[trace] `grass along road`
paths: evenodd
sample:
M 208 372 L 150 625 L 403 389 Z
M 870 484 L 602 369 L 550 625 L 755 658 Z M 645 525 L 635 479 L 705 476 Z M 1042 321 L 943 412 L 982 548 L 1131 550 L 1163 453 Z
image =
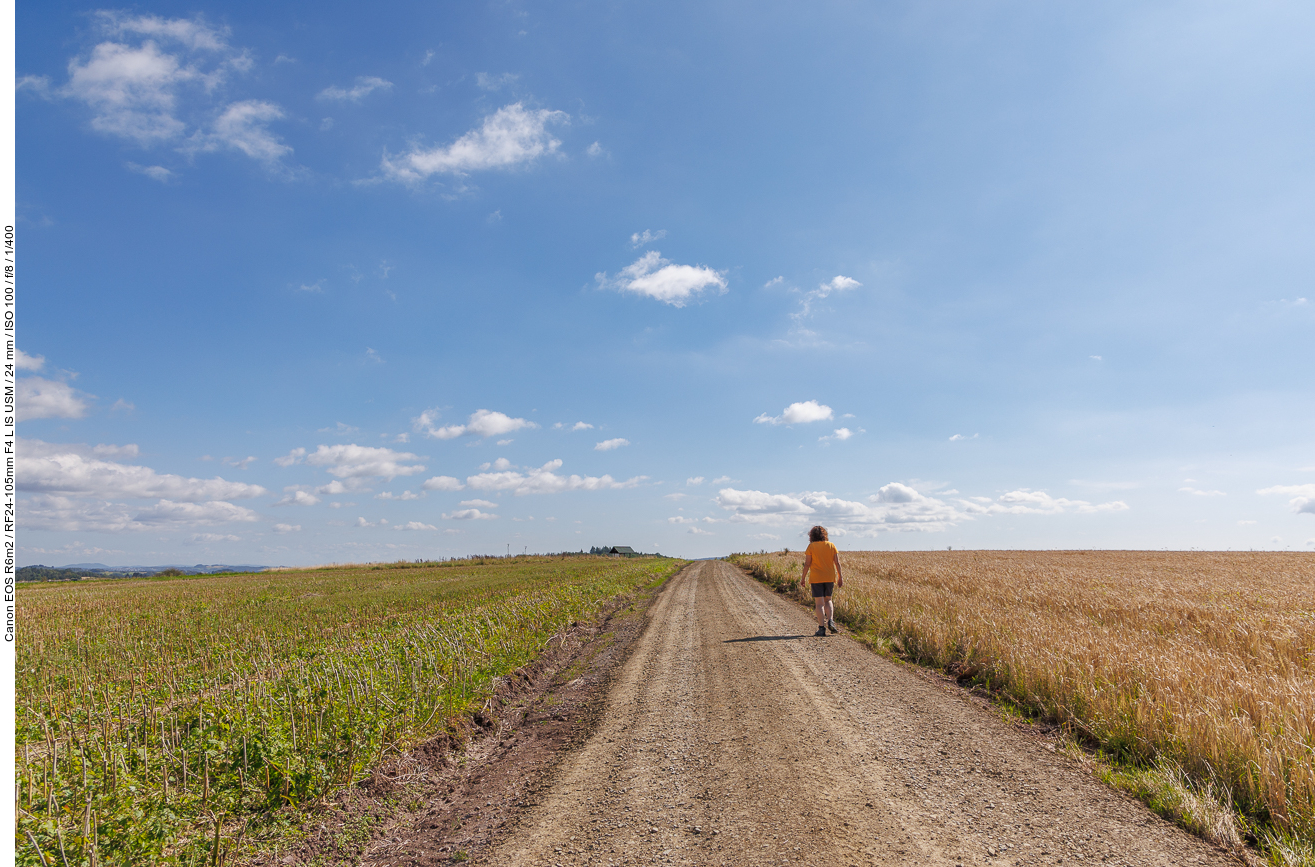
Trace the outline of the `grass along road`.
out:
M 26 631 L 17 658 L 18 864 L 199 864 L 220 863 L 241 847 L 261 846 L 296 828 L 301 810 L 362 777 L 384 756 L 440 732 L 457 730 L 488 695 L 493 680 L 531 661 L 551 638 L 616 595 L 665 578 L 679 566 L 677 560 L 534 557 L 300 570 L 244 575 L 23 585 L 17 609 Z

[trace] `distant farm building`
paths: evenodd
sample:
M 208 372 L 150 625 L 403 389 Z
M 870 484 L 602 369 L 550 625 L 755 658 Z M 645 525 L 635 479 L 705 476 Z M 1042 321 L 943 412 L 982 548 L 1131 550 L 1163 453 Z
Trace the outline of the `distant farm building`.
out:
M 635 551 L 630 546 L 615 546 L 608 549 L 607 553 L 613 556 L 636 557 L 641 555 L 640 553 Z

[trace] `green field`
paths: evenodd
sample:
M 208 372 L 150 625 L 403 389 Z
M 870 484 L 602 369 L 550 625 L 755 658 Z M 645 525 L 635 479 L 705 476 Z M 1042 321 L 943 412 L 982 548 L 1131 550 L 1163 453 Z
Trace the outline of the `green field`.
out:
M 34 839 L 50 865 L 219 864 L 238 845 L 274 833 L 272 819 L 315 804 L 336 790 L 361 779 L 383 756 L 445 731 L 460 732 L 464 720 L 488 699 L 494 680 L 533 660 L 555 634 L 596 613 L 608 599 L 662 581 L 682 564 L 665 558 L 532 557 L 295 570 L 254 574 L 24 585 L 17 601 L 22 634 L 17 657 L 18 864 L 41 865 Z

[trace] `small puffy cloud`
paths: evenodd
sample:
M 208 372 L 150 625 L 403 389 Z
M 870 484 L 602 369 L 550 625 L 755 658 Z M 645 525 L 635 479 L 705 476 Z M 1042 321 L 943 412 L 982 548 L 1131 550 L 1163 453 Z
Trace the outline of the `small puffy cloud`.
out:
M 864 429 L 859 429 L 858 431 L 854 431 L 846 427 L 842 427 L 834 430 L 832 434 L 819 437 L 819 441 L 828 442 L 833 440 L 840 441 L 845 441 L 852 437 L 858 433 L 863 433 Z
M 16 356 L 15 363 L 18 370 L 38 371 L 44 366 L 45 362 L 44 356 L 27 354 L 20 349 L 16 349 Z
M 273 459 L 275 464 L 281 467 L 287 467 L 302 461 L 307 453 L 306 448 L 294 448 L 288 455 Z
M 404 524 L 395 525 L 393 529 L 399 531 L 437 531 L 437 527 L 417 521 L 411 521 Z
M 491 75 L 484 72 L 480 72 L 476 74 L 476 84 L 482 90 L 490 92 L 496 92 L 515 83 L 519 79 L 519 75 L 511 73 L 504 73 L 500 75 Z
M 288 490 L 287 494 L 272 505 L 277 506 L 294 505 L 309 506 L 313 506 L 320 502 L 319 498 L 305 490 L 293 488 Z
M 490 520 L 497 519 L 499 515 L 483 512 L 476 508 L 471 508 L 442 514 L 442 518 L 449 520 Z
M 571 428 L 572 431 L 580 431 L 593 429 L 594 425 L 581 421 L 574 424 Z
M 223 464 L 240 469 L 246 469 L 254 462 L 258 459 L 253 456 L 249 456 L 241 459 L 230 457 L 226 457 L 221 460 Z
M 1302 485 L 1287 485 L 1273 486 L 1258 490 L 1257 495 L 1285 495 L 1290 497 L 1289 504 L 1293 512 L 1300 513 L 1315 514 L 1315 484 L 1306 484 Z
M 356 521 L 355 526 L 362 528 L 370 528 L 374 527 L 387 526 L 389 523 L 386 518 L 382 518 L 377 522 L 369 522 L 363 517 L 358 517 Z
M 482 499 L 474 499 L 470 500 L 465 500 L 460 502 L 460 505 L 468 507 L 473 507 L 489 509 L 499 507 L 498 503 Z
M 493 471 L 470 476 L 465 480 L 468 486 L 476 490 L 511 490 L 518 496 L 533 494 L 548 494 L 579 490 L 590 491 L 631 488 L 638 486 L 647 476 L 639 476 L 620 482 L 607 475 L 596 477 L 574 475 L 566 476 L 559 475 L 554 472 L 562 466 L 562 460 L 553 460 L 538 468 L 516 469 L 506 465 L 502 468 L 492 466 Z
M 352 444 L 330 446 L 321 445 L 305 458 L 307 464 L 327 467 L 329 473 L 340 478 L 380 478 L 389 479 L 421 473 L 425 468 L 420 464 L 408 464 L 403 462 L 420 460 L 417 455 L 381 447 L 371 447 Z
M 632 247 L 639 247 L 660 240 L 666 236 L 666 230 L 658 230 L 655 232 L 646 229 L 641 233 L 635 233 L 631 235 L 630 242 Z
M 421 484 L 422 489 L 428 491 L 455 491 L 464 489 L 465 485 L 458 479 L 454 477 L 441 475 L 430 478 Z
M 116 400 L 109 410 L 112 412 L 130 412 L 135 410 L 135 405 L 121 398 Z
M 688 528 L 687 533 L 695 535 L 709 535 L 707 536 L 716 535 L 711 532 L 696 526 Z
M 194 544 L 202 544 L 224 542 L 234 542 L 241 541 L 239 536 L 228 534 L 202 533 L 197 533 L 189 537 L 189 543 Z
M 200 133 L 193 137 L 189 149 L 196 151 L 212 151 L 225 148 L 239 151 L 256 160 L 272 164 L 292 152 L 292 148 L 282 143 L 280 139 L 266 128 L 269 122 L 283 118 L 285 112 L 278 106 L 269 102 L 258 100 L 246 100 L 228 105 L 212 123 L 208 133 Z
M 623 438 L 614 438 L 599 442 L 595 445 L 594 450 L 599 451 L 603 451 L 614 450 L 621 447 L 630 445 L 630 440 Z
M 705 480 L 703 476 L 700 476 L 687 478 L 685 484 L 692 487 L 702 485 Z
M 376 499 L 385 500 L 407 501 L 419 499 L 421 495 L 413 493 L 409 490 L 405 490 L 400 494 L 395 495 L 389 492 L 383 492 L 375 496 Z
M 949 441 L 953 442 L 962 441 L 970 439 L 975 439 L 979 436 L 976 432 L 970 437 L 957 433 L 949 437 Z
M 273 527 L 274 532 L 278 534 L 287 534 L 301 531 L 301 525 L 295 525 L 283 523 L 276 523 Z
M 318 433 L 329 433 L 339 435 L 350 435 L 359 432 L 359 428 L 351 426 L 339 421 L 334 426 L 318 429 Z
M 175 173 L 165 167 L 157 165 L 145 166 L 132 162 L 127 162 L 123 165 L 131 171 L 144 175 L 159 182 L 166 182 L 175 176 Z
M 728 476 L 724 475 L 719 477 L 712 480 L 711 484 L 720 484 L 732 482 L 733 480 Z
M 1211 497 L 1226 496 L 1225 492 L 1217 490 L 1202 490 L 1190 487 L 1182 487 L 1177 490 L 1196 496 L 1207 497 Z
M 599 141 L 595 141 L 586 148 L 586 153 L 589 157 L 594 158 L 600 156 L 605 152 Z
M 755 423 L 763 424 L 784 425 L 808 423 L 832 419 L 834 415 L 833 409 L 814 400 L 792 403 L 787 407 L 780 416 L 770 416 L 764 413 L 754 419 Z
M 24 421 L 42 418 L 80 418 L 85 415 L 88 407 L 82 395 L 66 383 L 46 379 L 39 376 L 28 376 L 17 380 L 17 421 Z
M 811 315 L 813 302 L 826 298 L 832 293 L 847 291 L 861 286 L 862 284 L 851 278 L 842 275 L 838 275 L 827 283 L 820 284 L 818 288 L 807 293 L 802 300 L 800 310 L 791 315 L 794 319 L 799 320 Z
M 595 275 L 600 287 L 638 294 L 678 307 L 683 307 L 701 293 L 714 288 L 724 293 L 728 287 L 724 273 L 704 266 L 676 265 L 662 258 L 659 251 L 652 250 L 625 268 L 614 278 L 600 272 Z
M 425 436 L 442 440 L 454 439 L 464 435 L 473 435 L 485 438 L 504 435 L 523 429 L 535 429 L 538 425 L 523 418 L 513 418 L 501 412 L 479 409 L 469 417 L 467 424 L 463 425 L 456 424 L 443 426 L 437 426 L 438 416 L 437 410 L 427 410 L 413 420 L 414 429 Z
M 336 86 L 327 87 L 317 95 L 317 99 L 328 101 L 343 101 L 358 102 L 376 90 L 390 90 L 394 84 L 384 79 L 374 76 L 369 77 L 356 77 L 355 86 L 350 89 L 346 89 Z
M 460 175 L 476 171 L 515 167 L 531 163 L 544 155 L 555 153 L 562 143 L 547 131 L 550 124 L 566 122 L 569 116 L 562 111 L 526 110 L 521 102 L 505 106 L 483 119 L 480 128 L 468 132 L 446 147 L 426 149 L 415 147 L 407 153 L 393 157 L 385 155 L 380 165 L 385 178 L 410 183 L 420 182 L 434 174 L 445 173 Z

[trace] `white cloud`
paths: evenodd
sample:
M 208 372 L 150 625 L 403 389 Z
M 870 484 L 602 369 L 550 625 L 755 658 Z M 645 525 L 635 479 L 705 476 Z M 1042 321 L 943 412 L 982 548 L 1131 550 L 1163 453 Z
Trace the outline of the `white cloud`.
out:
M 302 461 L 307 453 L 306 448 L 295 448 L 288 455 L 274 459 L 273 462 L 280 467 L 287 467 Z
M 754 419 L 754 423 L 779 425 L 786 424 L 800 424 L 833 419 L 833 410 L 828 406 L 820 404 L 815 400 L 792 403 L 787 407 L 780 416 L 770 416 L 764 413 Z
M 667 233 L 665 229 L 659 230 L 655 232 L 646 229 L 641 233 L 633 233 L 630 239 L 631 247 L 640 247 L 664 238 Z
M 467 477 L 466 484 L 475 490 L 512 490 L 518 496 L 533 494 L 548 494 L 579 490 L 591 491 L 613 489 L 634 488 L 644 480 L 647 476 L 637 476 L 619 483 L 609 475 L 594 477 L 571 475 L 565 477 L 552 472 L 562 466 L 562 460 L 552 460 L 541 467 L 522 470 L 508 468 L 493 472 L 485 472 Z
M 397 531 L 437 531 L 437 527 L 417 521 L 411 521 L 404 524 L 396 525 L 392 528 Z
M 600 287 L 643 295 L 679 308 L 684 306 L 700 293 L 714 287 L 724 293 L 728 287 L 724 273 L 704 266 L 676 265 L 662 258 L 659 251 L 652 250 L 624 269 L 614 279 L 601 272 L 595 275 Z
M 322 433 L 331 433 L 339 435 L 350 435 L 359 432 L 359 428 L 351 426 L 339 421 L 333 427 L 329 427 L 318 429 L 317 432 Z
M 845 441 L 857 434 L 865 432 L 864 429 L 859 429 L 857 432 L 845 427 L 834 429 L 833 434 L 819 437 L 819 441 L 828 442 L 832 440 Z
M 779 535 L 767 533 L 758 533 L 756 534 L 751 534 L 749 538 L 760 540 L 764 540 L 779 541 L 780 537 Z
M 146 176 L 154 180 L 161 182 L 166 182 L 176 175 L 173 171 L 159 165 L 143 166 L 134 162 L 126 162 L 125 167 L 132 171 Z
M 26 498 L 22 524 L 26 529 L 68 532 L 111 532 L 165 530 L 234 522 L 249 522 L 259 520 L 255 512 L 228 502 L 182 503 L 162 498 L 154 505 L 139 510 L 122 503 L 49 494 L 35 494 Z
M 807 293 L 802 300 L 800 310 L 792 314 L 792 318 L 799 320 L 809 316 L 812 311 L 812 304 L 816 301 L 827 297 L 834 292 L 841 292 L 850 290 L 861 286 L 862 284 L 851 278 L 842 275 L 838 275 L 827 283 L 820 284 L 818 288 Z
M 101 10 L 96 12 L 102 27 L 112 34 L 131 33 L 180 42 L 192 50 L 222 51 L 227 48 L 228 28 L 219 29 L 211 27 L 201 19 L 166 19 L 151 15 L 134 16 L 118 11 Z
M 719 484 L 732 482 L 733 480 L 728 476 L 723 475 L 719 477 L 712 480 L 711 484 Z
M 268 130 L 267 125 L 270 121 L 284 118 L 284 111 L 278 106 L 269 102 L 258 100 L 247 100 L 229 104 L 212 123 L 209 132 L 194 135 L 187 150 L 196 151 L 212 151 L 223 148 L 235 149 L 256 160 L 272 164 L 292 152 L 292 148 L 283 144 L 279 138 Z
M 88 451 L 87 447 L 47 443 L 40 440 L 21 439 L 18 444 L 19 491 L 106 499 L 115 498 L 161 498 L 189 502 L 257 497 L 268 493 L 262 486 L 226 481 L 221 478 L 205 480 L 158 473 L 147 467 L 102 460 L 101 457 L 136 455 L 136 446 L 117 447 L 101 445 Z
M 317 497 L 303 489 L 291 488 L 285 496 L 272 504 L 276 506 L 293 505 L 312 506 L 317 504 L 321 501 Z
M 27 376 L 17 381 L 17 421 L 23 421 L 42 418 L 82 418 L 87 410 L 87 403 L 79 393 L 66 383 L 49 380 L 38 376 Z
M 1019 489 L 1000 496 L 993 502 L 986 498 L 975 498 L 971 500 L 959 500 L 966 512 L 977 514 L 1057 514 L 1071 512 L 1087 514 L 1128 510 L 1129 506 L 1124 501 L 1114 501 L 1101 504 L 1093 504 L 1086 501 L 1052 497 L 1043 491 L 1035 491 L 1028 489 Z
M 330 446 L 321 445 L 305 459 L 307 464 L 327 467 L 329 473 L 340 478 L 384 478 L 390 480 L 395 477 L 412 475 L 425 471 L 422 464 L 406 464 L 402 462 L 420 460 L 417 455 L 381 447 L 370 447 L 351 444 Z
M 970 439 L 976 439 L 979 435 L 976 433 L 970 437 L 960 434 L 955 434 L 949 437 L 949 441 L 953 442 L 958 441 L 962 441 Z
M 454 491 L 464 489 L 465 485 L 461 483 L 459 479 L 449 476 L 443 476 L 441 475 L 430 478 L 421 484 L 422 489 L 428 491 Z
M 1315 484 L 1274 486 L 1258 490 L 1256 494 L 1265 495 L 1277 494 L 1290 496 L 1289 504 L 1293 512 L 1315 514 Z
M 372 523 L 368 521 L 363 517 L 358 517 L 355 526 L 365 528 L 384 526 L 388 525 L 389 521 L 385 518 L 382 518 L 377 522 Z
M 453 520 L 490 520 L 497 519 L 499 515 L 482 512 L 476 508 L 471 508 L 442 514 L 442 519 Z
M 599 142 L 595 141 L 586 148 L 586 153 L 590 158 L 595 158 L 603 154 L 604 150 Z
M 486 508 L 486 509 L 497 508 L 500 504 L 488 500 L 480 499 L 473 499 L 471 500 L 465 500 L 460 502 L 460 505 L 469 507 Z
M 599 442 L 595 445 L 594 450 L 599 451 L 603 451 L 614 450 L 621 447 L 630 445 L 630 440 L 623 438 L 614 438 Z
M 317 99 L 358 102 L 375 90 L 390 90 L 394 84 L 384 79 L 372 76 L 370 77 L 357 77 L 355 86 L 349 90 L 335 86 L 331 86 L 322 91 L 317 95 Z
M 469 417 L 467 424 L 463 425 L 456 424 L 437 427 L 438 414 L 437 410 L 427 410 L 413 420 L 414 429 L 428 437 L 444 440 L 452 439 L 465 435 L 474 435 L 486 438 L 494 436 L 501 436 L 523 429 L 534 429 L 539 425 L 522 418 L 513 418 L 501 412 L 479 409 Z
M 273 527 L 275 533 L 282 534 L 286 534 L 296 532 L 300 532 L 302 528 L 301 525 L 295 525 L 283 523 L 276 523 Z
M 416 494 L 409 490 L 405 490 L 400 494 L 395 495 L 390 492 L 383 492 L 375 496 L 376 499 L 385 500 L 407 501 L 419 499 L 422 495 Z
M 16 358 L 15 362 L 17 369 L 35 371 L 39 370 L 44 366 L 45 362 L 44 356 L 27 354 L 20 349 L 16 349 Z
M 696 477 L 691 477 L 686 479 L 685 486 L 697 486 L 702 485 L 705 480 L 701 475 Z
M 234 542 L 241 541 L 241 538 L 235 535 L 227 534 L 203 533 L 197 533 L 189 537 L 189 543 L 194 544 L 199 544 L 223 542 Z
M 247 469 L 251 463 L 255 462 L 258 459 L 252 455 L 242 459 L 238 459 L 230 457 L 226 457 L 222 459 L 222 463 L 226 465 L 241 469 Z
M 504 73 L 500 75 L 490 75 L 484 72 L 480 72 L 476 74 L 476 84 L 480 89 L 491 92 L 495 92 L 512 84 L 519 79 L 519 75 L 511 73 Z
M 393 180 L 414 183 L 438 173 L 464 174 L 475 171 L 513 167 L 532 162 L 542 155 L 556 153 L 561 143 L 546 130 L 549 124 L 567 121 L 569 116 L 564 112 L 545 110 L 526 110 L 521 102 L 503 107 L 493 114 L 485 117 L 479 129 L 468 132 L 448 146 L 425 150 L 415 147 L 409 152 L 396 157 L 384 156 L 380 165 L 384 175 Z
M 1217 490 L 1201 490 L 1190 487 L 1180 487 L 1179 491 L 1202 497 L 1209 497 L 1226 496 L 1225 492 Z
M 594 425 L 581 421 L 574 424 L 571 428 L 572 431 L 580 431 L 593 429 Z
M 716 535 L 711 532 L 695 526 L 689 528 L 687 532 L 690 534 L 699 535 L 709 535 L 707 536 Z
M 264 128 L 267 122 L 283 116 L 281 108 L 271 103 L 253 100 L 220 106 L 214 119 L 208 125 L 194 119 L 210 113 L 206 108 L 231 72 L 248 72 L 254 64 L 249 52 L 232 49 L 227 43 L 228 31 L 212 27 L 201 19 L 169 19 L 110 11 L 97 12 L 99 28 L 114 39 L 96 44 L 87 55 L 70 59 L 67 84 L 53 90 L 44 79 L 20 82 L 41 95 L 73 99 L 85 104 L 92 112 L 91 126 L 99 132 L 132 140 L 143 147 L 188 140 L 183 150 L 193 152 L 231 146 L 261 161 L 272 162 L 291 151 Z M 172 173 L 160 166 L 128 166 L 158 180 L 166 180 Z

